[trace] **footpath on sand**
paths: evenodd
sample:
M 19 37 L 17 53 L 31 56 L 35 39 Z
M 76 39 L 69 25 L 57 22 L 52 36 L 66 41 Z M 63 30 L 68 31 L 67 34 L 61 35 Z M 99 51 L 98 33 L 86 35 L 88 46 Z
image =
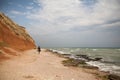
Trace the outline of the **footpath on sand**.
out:
M 84 71 L 80 68 L 68 67 L 63 66 L 61 62 L 61 61 L 65 59 L 60 57 L 59 57 L 55 55 L 50 52 L 49 52 L 44 49 L 43 48 L 40 54 L 37 53 L 37 50 L 33 49 L 34 50 L 29 50 L 24 52 L 19 56 L 15 57 L 11 59 L 0 62 L 0 80 L 100 80 L 98 79 L 93 75 Z

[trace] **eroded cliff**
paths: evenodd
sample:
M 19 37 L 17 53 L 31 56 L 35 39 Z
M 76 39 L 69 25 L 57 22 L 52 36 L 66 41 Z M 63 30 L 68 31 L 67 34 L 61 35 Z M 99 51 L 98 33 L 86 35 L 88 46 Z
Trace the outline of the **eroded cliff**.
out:
M 31 36 L 28 34 L 24 27 L 20 26 L 12 21 L 11 19 L 6 16 L 2 13 L 0 13 L 0 47 L 7 47 L 12 48 L 16 50 L 24 50 L 31 49 L 35 48 L 35 43 Z

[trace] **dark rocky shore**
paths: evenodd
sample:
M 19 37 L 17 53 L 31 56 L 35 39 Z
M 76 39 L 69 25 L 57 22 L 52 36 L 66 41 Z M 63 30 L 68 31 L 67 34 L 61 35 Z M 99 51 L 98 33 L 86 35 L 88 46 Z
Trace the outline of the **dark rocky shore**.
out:
M 99 68 L 95 66 L 93 66 L 86 64 L 86 61 L 99 61 L 103 59 L 98 57 L 99 58 L 90 58 L 89 56 L 85 55 L 74 55 L 74 57 L 70 54 L 61 54 L 57 52 L 53 52 L 52 50 L 47 50 L 49 51 L 60 57 L 66 58 L 66 60 L 62 61 L 63 65 L 66 66 L 78 67 L 86 69 L 98 70 L 96 71 L 100 72 L 102 72 L 100 71 L 99 70 Z M 108 72 L 103 72 L 103 70 L 102 73 L 106 73 L 104 74 L 102 74 L 102 75 L 98 73 L 97 74 L 95 72 L 95 75 L 97 75 L 97 76 L 102 78 L 102 80 L 120 80 L 120 76 L 115 74 L 112 74 Z

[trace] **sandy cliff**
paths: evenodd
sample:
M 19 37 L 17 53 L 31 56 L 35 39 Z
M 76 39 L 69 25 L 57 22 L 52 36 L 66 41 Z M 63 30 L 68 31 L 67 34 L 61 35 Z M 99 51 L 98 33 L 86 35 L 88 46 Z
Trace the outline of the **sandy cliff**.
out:
M 0 47 L 7 47 L 5 46 L 12 48 L 16 50 L 24 50 L 31 49 L 35 48 L 35 45 L 34 41 L 26 31 L 24 27 L 20 26 L 12 21 L 11 19 L 6 16 L 2 13 L 0 13 Z

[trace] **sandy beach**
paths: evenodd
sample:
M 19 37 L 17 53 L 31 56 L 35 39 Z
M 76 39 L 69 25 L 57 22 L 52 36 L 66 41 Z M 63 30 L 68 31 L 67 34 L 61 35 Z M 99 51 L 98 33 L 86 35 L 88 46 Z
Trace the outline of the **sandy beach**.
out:
M 22 55 L 17 56 L 11 59 L 0 62 L 0 80 L 101 80 L 97 78 L 96 77 L 96 76 L 87 72 L 86 72 L 81 68 L 67 67 L 63 66 L 63 63 L 62 65 L 61 61 L 66 59 L 59 57 L 55 55 L 50 52 L 49 52 L 44 49 L 42 49 L 42 51 L 39 55 L 35 49 L 33 50 L 29 50 L 22 53 Z

